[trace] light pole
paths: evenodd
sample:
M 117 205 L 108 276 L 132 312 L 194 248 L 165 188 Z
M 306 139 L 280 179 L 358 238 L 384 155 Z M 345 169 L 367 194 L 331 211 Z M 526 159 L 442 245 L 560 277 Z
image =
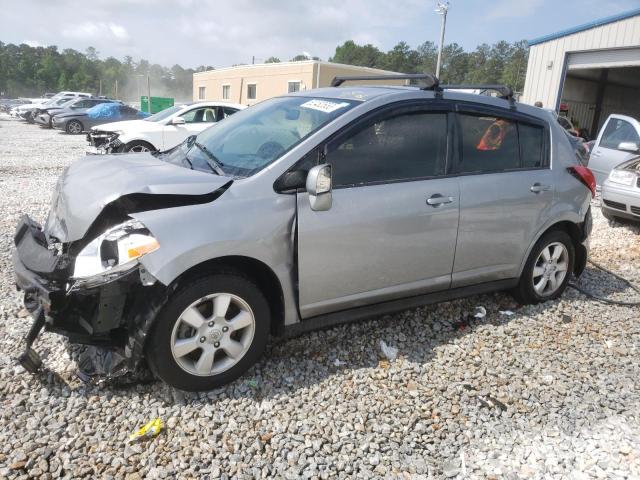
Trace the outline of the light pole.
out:
M 440 41 L 438 52 L 436 71 L 435 75 L 439 78 L 440 74 L 442 55 L 443 48 L 445 35 L 446 21 L 447 13 L 450 6 L 448 0 L 443 2 L 438 2 L 435 12 L 440 15 L 442 15 L 442 19 Z

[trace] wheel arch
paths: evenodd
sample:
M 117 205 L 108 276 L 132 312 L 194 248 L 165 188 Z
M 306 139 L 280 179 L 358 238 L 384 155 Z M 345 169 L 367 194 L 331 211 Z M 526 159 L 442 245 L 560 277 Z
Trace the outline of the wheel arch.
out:
M 283 330 L 285 315 L 284 295 L 281 283 L 274 271 L 263 262 L 254 258 L 245 256 L 223 256 L 194 265 L 177 277 L 168 288 L 174 291 L 182 285 L 200 277 L 214 273 L 225 272 L 236 272 L 246 276 L 255 282 L 265 296 L 269 305 L 271 317 L 271 333 L 275 335 Z
M 540 238 L 547 233 L 554 230 L 558 230 L 563 231 L 569 235 L 574 245 L 575 257 L 573 273 L 578 276 L 582 273 L 586 265 L 588 254 L 587 248 L 583 245 L 582 240 L 583 233 L 579 225 L 574 221 L 565 218 L 563 219 L 558 219 L 542 228 L 538 233 L 530 244 L 522 261 L 519 272 L 519 276 L 521 276 L 527 261 L 532 250 Z
M 129 147 L 131 144 L 136 143 L 142 143 L 148 145 L 152 151 L 157 151 L 158 149 L 153 143 L 146 139 L 140 138 L 135 138 L 124 142 L 123 150 Z

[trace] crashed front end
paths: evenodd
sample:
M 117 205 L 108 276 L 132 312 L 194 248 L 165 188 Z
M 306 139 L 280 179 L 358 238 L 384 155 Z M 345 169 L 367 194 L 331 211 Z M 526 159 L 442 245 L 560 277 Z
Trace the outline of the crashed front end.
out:
M 86 140 L 87 138 L 88 146 L 86 152 L 90 154 L 100 154 L 119 153 L 124 145 L 122 141 L 119 140 L 119 133 L 117 132 L 102 131 L 98 130 L 93 130 L 87 134 Z
M 17 288 L 24 292 L 24 304 L 35 320 L 27 336 L 25 352 L 19 357 L 20 364 L 33 374 L 41 367 L 41 361 L 32 346 L 42 329 L 63 335 L 71 342 L 99 347 L 88 352 L 108 352 L 109 365 L 98 365 L 85 361 L 85 375 L 92 375 L 97 373 L 115 376 L 135 368 L 142 356 L 142 349 L 147 327 L 162 302 L 166 288 L 154 279 L 137 261 L 141 256 L 159 247 L 157 242 L 144 226 L 133 220 L 113 227 L 89 242 L 79 241 L 63 244 L 47 234 L 36 222 L 26 216 L 21 219 L 14 236 L 15 249 L 13 257 Z

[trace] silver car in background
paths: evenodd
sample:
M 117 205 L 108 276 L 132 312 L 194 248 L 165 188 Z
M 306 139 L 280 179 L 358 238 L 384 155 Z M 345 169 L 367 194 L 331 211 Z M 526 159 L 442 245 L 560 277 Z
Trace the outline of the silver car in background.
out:
M 628 116 L 616 114 L 612 114 L 607 119 L 601 129 L 589 157 L 589 168 L 593 171 L 598 186 L 601 186 L 613 168 L 637 156 L 640 152 L 640 122 L 633 118 Z
M 640 223 L 640 157 L 635 157 L 613 169 L 608 177 L 602 185 L 601 194 L 601 207 L 603 215 L 607 218 L 611 220 L 618 218 L 623 218 L 635 221 Z
M 65 335 L 72 342 L 96 345 L 118 353 L 132 368 L 144 359 L 157 376 L 180 390 L 207 390 L 239 378 L 262 354 L 269 336 L 321 327 L 479 293 L 508 289 L 521 304 L 553 300 L 563 293 L 571 274 L 580 275 L 586 263 L 591 225 L 590 203 L 596 183 L 589 169 L 580 164 L 563 129 L 548 112 L 514 102 L 509 88 L 498 89 L 505 98 L 450 92 L 431 75 L 394 77 L 423 81 L 424 87 L 338 87 L 345 79 L 335 79 L 334 86 L 270 99 L 239 112 L 168 151 L 84 157 L 70 166 L 58 181 L 48 219 L 43 228 L 25 216 L 16 229 L 14 263 L 18 285 L 25 293 L 25 304 L 35 318 L 20 362 L 31 372 L 39 367 L 39 357 L 31 346 L 42 328 Z

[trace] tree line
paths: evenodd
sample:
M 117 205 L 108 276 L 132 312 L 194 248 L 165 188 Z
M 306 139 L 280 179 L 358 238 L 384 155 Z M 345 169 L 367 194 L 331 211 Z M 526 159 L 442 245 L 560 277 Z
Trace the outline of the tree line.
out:
M 477 83 L 482 84 L 505 84 L 511 87 L 517 92 L 521 92 L 524 86 L 528 57 L 528 46 L 525 40 L 512 43 L 501 41 L 491 45 L 481 44 L 473 51 L 467 52 L 457 43 L 446 44 L 443 49 L 440 81 L 444 84 Z M 383 69 L 403 73 L 436 73 L 438 46 L 433 42 L 427 41 L 413 49 L 405 42 L 400 42 L 386 53 L 371 44 L 359 45 L 350 40 L 335 48 L 335 54 L 328 60 L 334 62 Z
M 146 77 L 150 78 L 152 96 L 170 96 L 179 100 L 192 99 L 192 73 L 214 69 L 204 64 L 196 68 L 184 68 L 177 64 L 169 68 L 142 59 L 135 61 L 130 55 L 121 60 L 111 57 L 101 59 L 95 48 L 89 46 L 84 53 L 73 49 L 58 50 L 57 46 L 35 47 L 24 44 L 17 45 L 0 42 L 0 94 L 7 97 L 38 96 L 44 93 L 65 90 L 81 91 L 109 96 L 116 96 L 126 100 L 135 100 L 146 93 Z M 440 78 L 442 83 L 500 83 L 509 85 L 516 91 L 522 90 L 526 73 L 528 50 L 526 40 L 512 43 L 501 41 L 492 45 L 481 44 L 473 51 L 466 51 L 455 42 L 444 46 Z M 329 61 L 334 62 L 382 69 L 404 73 L 436 72 L 437 48 L 435 43 L 428 40 L 414 49 L 405 42 L 400 42 L 386 53 L 371 44 L 359 45 L 350 40 L 338 46 Z M 276 63 L 281 61 L 276 57 L 269 57 L 265 63 Z M 307 60 L 305 55 L 297 55 L 292 61 Z
M 212 66 L 201 66 L 195 69 L 182 67 L 177 64 L 169 68 L 141 59 L 135 62 L 130 55 L 121 60 L 111 57 L 100 59 L 97 50 L 90 46 L 84 53 L 73 49 L 58 50 L 57 46 L 35 47 L 24 44 L 17 45 L 0 42 L 0 93 L 7 97 L 23 97 L 39 96 L 46 92 L 55 92 L 65 90 L 80 91 L 113 97 L 117 94 L 119 98 L 127 100 L 136 100 L 147 92 L 147 75 L 149 75 L 153 96 L 169 95 L 178 99 L 192 99 L 193 72 L 212 69 Z

